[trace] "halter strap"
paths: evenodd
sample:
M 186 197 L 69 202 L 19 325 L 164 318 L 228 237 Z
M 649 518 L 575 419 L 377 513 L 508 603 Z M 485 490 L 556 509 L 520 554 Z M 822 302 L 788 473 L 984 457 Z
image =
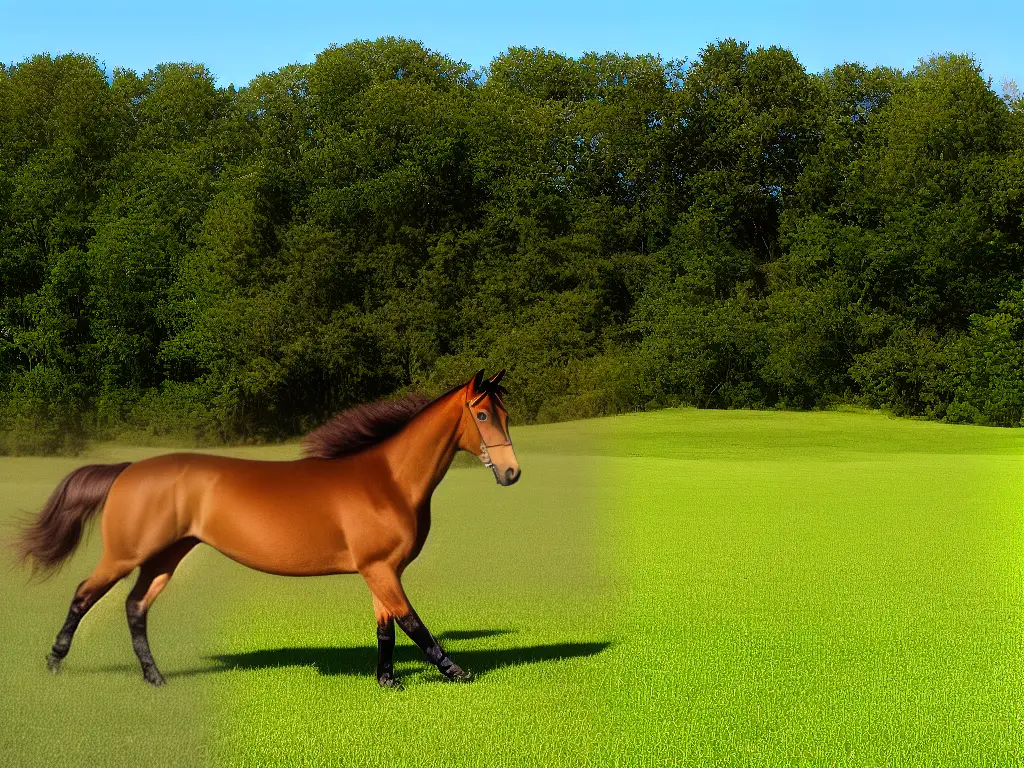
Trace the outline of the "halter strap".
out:
M 494 469 L 494 465 L 490 458 L 488 448 L 495 447 L 511 446 L 512 442 L 508 440 L 504 442 L 492 444 L 488 444 L 484 441 L 482 433 L 479 427 L 476 423 L 477 419 L 472 419 L 481 437 L 481 454 L 479 457 L 484 466 Z M 467 399 L 466 406 L 472 416 L 472 410 Z

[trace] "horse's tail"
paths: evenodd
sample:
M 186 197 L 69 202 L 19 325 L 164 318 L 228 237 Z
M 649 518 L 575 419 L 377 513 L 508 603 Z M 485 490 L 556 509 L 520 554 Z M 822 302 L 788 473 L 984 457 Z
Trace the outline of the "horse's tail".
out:
M 14 543 L 20 562 L 30 561 L 34 573 L 52 574 L 77 548 L 86 524 L 102 506 L 115 480 L 130 463 L 82 466 L 67 475 L 52 493 L 35 519 L 28 522 Z

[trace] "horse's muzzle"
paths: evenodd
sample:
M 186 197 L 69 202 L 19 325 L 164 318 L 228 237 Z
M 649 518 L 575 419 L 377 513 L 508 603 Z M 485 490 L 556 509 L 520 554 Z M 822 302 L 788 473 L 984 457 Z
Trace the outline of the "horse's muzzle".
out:
M 514 468 L 510 467 L 505 469 L 504 472 L 499 471 L 497 467 L 494 467 L 494 474 L 497 482 L 503 486 L 509 486 L 517 482 L 521 474 L 521 470 L 518 467 Z

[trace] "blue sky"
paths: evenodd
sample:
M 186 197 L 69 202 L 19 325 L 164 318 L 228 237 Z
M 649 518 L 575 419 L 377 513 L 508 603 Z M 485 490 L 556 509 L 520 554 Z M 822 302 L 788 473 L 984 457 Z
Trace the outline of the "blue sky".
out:
M 208 65 L 221 83 L 245 84 L 255 75 L 293 62 L 309 62 L 329 44 L 388 35 L 405 36 L 479 68 L 511 45 L 541 46 L 574 56 L 589 50 L 660 54 L 665 58 L 694 58 L 704 45 L 731 36 L 758 45 L 778 44 L 791 49 L 809 71 L 818 71 L 845 60 L 910 68 L 922 56 L 949 51 L 974 54 L 998 91 L 1004 75 L 1024 83 L 1024 0 L 976 0 L 972 2 L 876 2 L 835 3 L 735 0 L 729 3 L 633 0 L 576 2 L 524 0 L 512 3 L 390 2 L 222 0 L 162 2 L 70 2 L 66 0 L 0 0 L 0 61 L 16 63 L 32 53 L 77 51 L 94 55 L 111 69 L 121 65 L 141 72 L 164 61 L 199 61 Z

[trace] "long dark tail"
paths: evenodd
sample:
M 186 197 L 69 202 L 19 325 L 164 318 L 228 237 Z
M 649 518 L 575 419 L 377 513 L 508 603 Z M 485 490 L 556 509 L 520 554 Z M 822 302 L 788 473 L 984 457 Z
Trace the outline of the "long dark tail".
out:
M 37 516 L 27 524 L 14 544 L 21 562 L 30 562 L 34 573 L 47 575 L 53 573 L 75 550 L 80 542 L 85 525 L 102 506 L 115 480 L 130 463 L 90 465 L 78 468 L 65 477 L 53 492 Z

